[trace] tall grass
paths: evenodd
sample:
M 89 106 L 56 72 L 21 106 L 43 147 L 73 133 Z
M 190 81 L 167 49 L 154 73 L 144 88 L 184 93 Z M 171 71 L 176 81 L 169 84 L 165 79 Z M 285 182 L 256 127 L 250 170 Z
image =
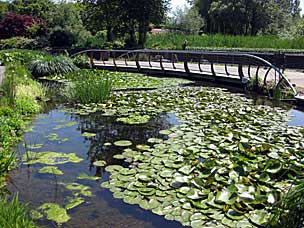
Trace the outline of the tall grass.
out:
M 272 226 L 274 227 L 287 228 L 291 227 L 294 228 L 303 228 L 304 226 L 304 179 L 300 180 L 298 184 L 289 191 L 283 199 L 282 201 L 277 207 L 274 214 L 273 222 Z
M 18 196 L 15 196 L 10 202 L 6 199 L 2 198 L 2 200 L 0 197 L 0 227 L 3 228 L 35 228 L 37 227 L 34 223 L 30 218 L 29 212 L 26 206 L 26 205 L 21 204 L 18 199 Z
M 188 42 L 188 49 L 209 49 L 218 48 L 222 49 L 226 48 L 243 49 L 271 49 L 275 50 L 282 49 L 304 49 L 304 37 L 300 38 L 290 39 L 283 39 L 277 36 L 262 35 L 260 36 L 236 36 L 216 34 L 214 35 L 191 35 L 172 33 L 166 33 L 160 34 L 149 35 L 146 44 L 146 48 L 159 49 L 182 49 L 182 45 L 186 39 Z
M 107 74 L 102 71 L 97 71 L 83 70 L 72 73 L 67 77 L 71 80 L 70 84 L 67 86 L 65 94 L 70 101 L 78 102 L 83 104 L 94 103 L 100 103 L 104 102 L 109 98 L 113 83 Z
M 75 71 L 77 68 L 72 61 L 68 58 L 64 56 L 58 56 L 54 57 L 50 56 L 47 56 L 41 59 L 35 60 L 34 60 L 29 63 L 28 67 L 34 77 L 36 78 L 44 76 L 54 75 L 59 74 L 63 74 Z

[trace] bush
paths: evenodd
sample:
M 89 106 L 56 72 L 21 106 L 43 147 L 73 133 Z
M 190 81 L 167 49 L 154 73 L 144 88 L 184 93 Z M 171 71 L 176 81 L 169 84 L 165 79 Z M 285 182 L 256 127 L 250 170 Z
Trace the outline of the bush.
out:
M 7 228 L 35 228 L 37 227 L 34 223 L 30 218 L 30 214 L 29 211 L 26 206 L 26 205 L 19 203 L 18 196 L 13 198 L 10 202 L 6 199 L 2 198 L 0 200 L 0 227 Z
M 47 56 L 51 56 L 50 55 L 44 52 L 39 51 L 19 50 L 15 49 L 17 50 L 12 49 L 14 50 L 4 50 L 0 51 L 0 65 L 6 65 L 11 63 L 15 63 L 17 62 L 22 64 L 25 65 L 34 60 L 41 59 Z
M 86 55 L 78 55 L 76 56 L 72 59 L 74 64 L 78 67 L 81 68 L 91 68 L 90 60 L 88 56 Z
M 104 102 L 109 98 L 112 87 L 112 82 L 104 71 L 81 70 L 68 75 L 66 77 L 72 80 L 69 85 L 66 89 L 65 93 L 68 99 L 77 102 L 84 104 L 93 103 L 100 103 Z
M 46 25 L 42 19 L 40 18 L 33 17 L 28 15 L 21 15 L 10 12 L 5 15 L 3 19 L 0 23 L 0 39 L 5 39 L 17 36 L 28 37 L 34 37 L 46 35 L 47 31 L 47 29 Z
M 70 32 L 66 30 L 60 29 L 56 29 L 58 30 L 55 30 L 51 33 L 50 38 L 49 40 L 52 47 L 70 47 L 75 43 L 75 39 L 74 35 Z
M 63 74 L 75 71 L 77 68 L 74 64 L 69 58 L 62 56 L 59 56 L 55 57 L 43 57 L 45 58 L 38 60 L 31 61 L 28 67 L 32 74 L 34 78 L 36 78 L 46 76 L 59 74 Z

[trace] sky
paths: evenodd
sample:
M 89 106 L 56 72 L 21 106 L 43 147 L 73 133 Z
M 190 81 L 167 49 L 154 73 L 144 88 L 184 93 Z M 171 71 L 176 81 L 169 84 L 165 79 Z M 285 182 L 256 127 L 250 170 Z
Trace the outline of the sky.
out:
M 181 7 L 185 5 L 183 4 L 186 4 L 186 0 L 171 0 L 171 6 L 173 11 L 177 6 Z M 304 14 L 304 0 L 300 0 L 300 4 L 302 5 L 300 5 L 302 10 L 302 14 Z
M 175 10 L 177 6 L 181 7 L 185 5 L 186 4 L 186 0 L 171 0 L 171 10 Z M 304 0 L 300 0 L 303 1 L 304 4 Z

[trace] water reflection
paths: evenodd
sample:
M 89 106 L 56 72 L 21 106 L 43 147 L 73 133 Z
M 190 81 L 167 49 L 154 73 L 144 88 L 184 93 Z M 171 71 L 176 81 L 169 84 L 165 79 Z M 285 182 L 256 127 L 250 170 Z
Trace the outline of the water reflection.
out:
M 68 228 L 115 227 L 115 228 L 136 227 L 145 227 L 149 228 L 158 227 L 182 227 L 181 223 L 165 220 L 162 216 L 158 216 L 137 206 L 127 205 L 121 200 L 114 199 L 111 192 L 106 189 L 102 189 L 100 185 L 103 181 L 108 180 L 109 174 L 102 168 L 93 166 L 92 163 L 96 160 L 104 160 L 109 164 L 117 164 L 126 165 L 123 161 L 114 159 L 113 156 L 123 151 L 123 149 L 115 146 L 104 146 L 104 143 L 109 142 L 113 143 L 118 140 L 126 139 L 133 142 L 132 148 L 139 144 L 146 144 L 149 138 L 160 138 L 165 136 L 159 134 L 160 130 L 167 129 L 175 125 L 179 124 L 177 119 L 174 114 L 168 114 L 164 113 L 159 116 L 154 116 L 147 124 L 135 125 L 128 125 L 115 121 L 116 117 L 104 117 L 97 113 L 87 116 L 71 115 L 59 109 L 39 116 L 33 123 L 33 131 L 25 134 L 24 139 L 27 144 L 43 144 L 43 148 L 32 151 L 52 151 L 66 153 L 74 152 L 77 156 L 86 159 L 82 162 L 77 164 L 69 163 L 56 166 L 65 173 L 63 176 L 57 176 L 50 174 L 39 174 L 38 170 L 46 165 L 38 164 L 30 166 L 21 165 L 21 168 L 12 172 L 11 179 L 8 189 L 11 193 L 18 192 L 20 200 L 24 202 L 29 203 L 32 208 L 36 208 L 40 206 L 44 203 L 56 203 L 63 206 L 66 202 L 67 197 L 71 197 L 72 193 L 59 183 L 72 183 L 74 182 L 86 185 L 90 187 L 93 195 L 91 198 L 86 198 L 86 203 L 67 212 L 71 217 L 70 221 L 62 226 Z M 77 178 L 82 172 L 92 176 L 96 175 L 102 177 L 101 181 L 78 180 Z M 49 140 L 46 136 L 53 133 L 58 134 L 58 138 L 68 138 L 69 140 L 65 142 L 55 141 Z M 37 224 L 44 227 L 58 227 L 55 223 L 45 220 L 39 220 Z M 67 123 L 71 121 L 76 121 L 77 125 L 55 130 L 54 129 L 58 124 Z M 84 132 L 89 132 L 96 133 L 96 137 L 86 138 L 81 135 Z M 22 142 L 18 146 L 21 155 L 25 153 L 26 149 Z

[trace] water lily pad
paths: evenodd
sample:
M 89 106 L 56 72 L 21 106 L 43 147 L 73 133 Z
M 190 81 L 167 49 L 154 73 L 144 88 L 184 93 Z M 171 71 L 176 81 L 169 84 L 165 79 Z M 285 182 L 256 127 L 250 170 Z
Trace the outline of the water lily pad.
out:
M 93 165 L 98 167 L 102 167 L 106 166 L 107 163 L 105 162 L 107 161 L 101 160 L 97 161 L 96 160 L 93 164 Z
M 70 127 L 77 125 L 77 122 L 68 122 L 70 123 L 56 125 L 53 129 L 54 130 L 58 130 L 63 128 Z
M 38 149 L 42 148 L 44 144 L 35 144 L 27 145 L 29 144 L 24 144 L 24 146 L 28 149 L 33 149 L 31 150 Z
M 41 210 L 47 217 L 47 219 L 55 222 L 58 224 L 62 224 L 68 222 L 70 219 L 70 215 L 69 217 L 65 209 L 56 204 L 52 203 L 46 203 L 44 204 L 37 209 Z
M 84 159 L 77 157 L 75 153 L 68 153 L 48 152 L 32 152 L 28 151 L 23 157 L 22 160 L 24 164 L 30 165 L 39 163 L 49 165 L 53 165 L 69 163 L 69 162 L 74 163 L 78 163 L 82 161 Z
M 38 171 L 38 172 L 42 174 L 48 173 L 49 174 L 59 175 L 63 175 L 63 173 L 58 167 L 54 166 L 47 166 L 42 168 Z
M 150 118 L 150 116 L 148 115 L 131 115 L 127 117 L 116 118 L 118 119 L 116 121 L 122 122 L 128 124 L 144 124 L 148 122 L 149 122 Z
M 89 176 L 89 175 L 85 173 L 81 173 L 77 178 L 78 179 L 83 179 L 96 181 L 101 179 L 101 177 L 95 176 Z
M 83 196 L 90 197 L 92 196 L 92 194 L 90 190 L 90 188 L 91 187 L 87 186 L 81 184 L 75 183 L 65 183 L 61 185 L 64 185 L 66 189 L 73 191 L 75 196 L 77 197 L 81 195 Z
M 95 137 L 96 135 L 96 133 L 93 133 L 85 132 L 81 134 L 83 135 L 82 136 L 89 138 L 91 137 Z
M 66 210 L 70 210 L 84 203 L 86 201 L 83 198 L 79 197 L 74 197 L 76 198 L 70 198 L 68 201 L 68 203 L 65 207 Z
M 114 142 L 115 147 L 116 146 L 123 147 L 127 147 L 132 145 L 132 142 L 127 140 L 122 140 Z

